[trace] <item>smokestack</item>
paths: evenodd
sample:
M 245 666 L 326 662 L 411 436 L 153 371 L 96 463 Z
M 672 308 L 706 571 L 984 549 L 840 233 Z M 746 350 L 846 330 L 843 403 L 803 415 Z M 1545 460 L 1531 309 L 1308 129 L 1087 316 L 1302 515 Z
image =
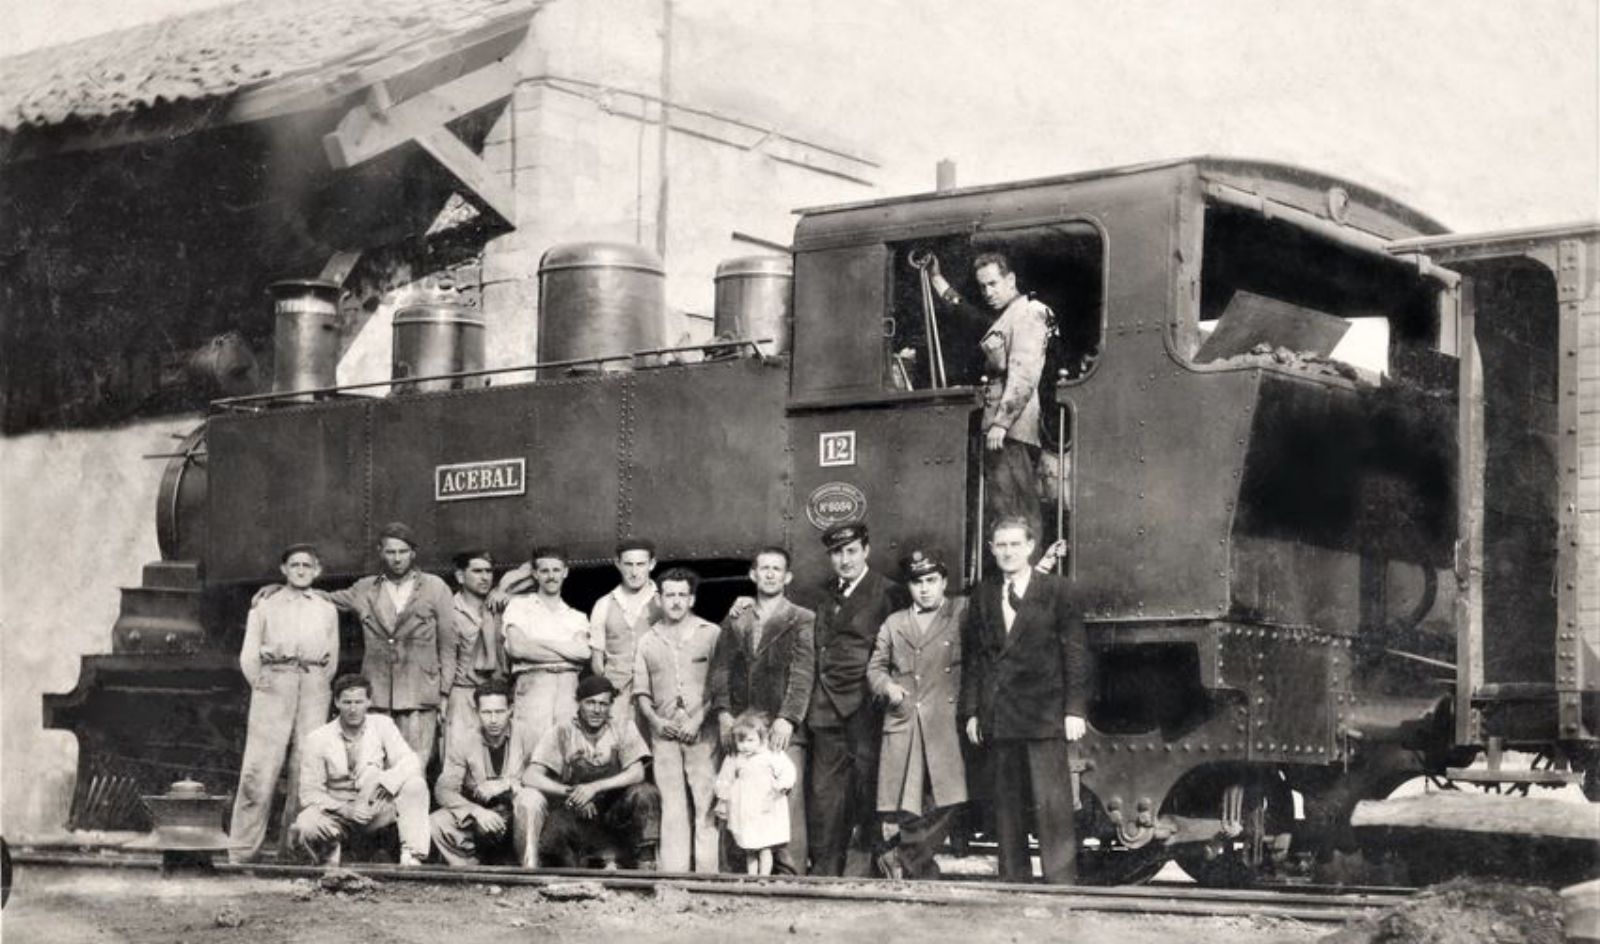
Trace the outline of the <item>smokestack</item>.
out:
M 946 158 L 938 161 L 936 167 L 936 191 L 941 192 L 956 188 L 956 165 L 953 160 Z

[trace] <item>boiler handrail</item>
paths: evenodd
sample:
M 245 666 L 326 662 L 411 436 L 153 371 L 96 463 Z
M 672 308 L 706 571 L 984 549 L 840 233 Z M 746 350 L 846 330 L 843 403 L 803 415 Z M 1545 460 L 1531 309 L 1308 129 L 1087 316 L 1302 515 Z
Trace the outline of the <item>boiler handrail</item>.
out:
M 324 395 L 426 381 L 463 379 L 526 371 L 592 365 L 666 354 L 731 348 L 750 348 L 759 356 L 766 356 L 758 345 L 774 343 L 774 338 L 738 339 L 714 341 L 701 344 L 643 350 L 634 352 L 570 359 L 432 375 L 287 391 L 276 391 L 218 399 L 210 402 L 212 409 L 235 409 L 284 398 Z

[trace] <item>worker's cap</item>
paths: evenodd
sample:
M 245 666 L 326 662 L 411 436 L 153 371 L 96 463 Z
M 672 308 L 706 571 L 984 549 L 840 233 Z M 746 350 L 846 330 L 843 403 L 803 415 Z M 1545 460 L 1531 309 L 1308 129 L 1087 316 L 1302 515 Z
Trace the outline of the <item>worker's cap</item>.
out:
M 837 525 L 825 531 L 821 537 L 821 542 L 828 551 L 837 550 L 857 540 L 861 541 L 863 545 L 869 544 L 868 530 L 866 524 L 861 522 Z
M 590 675 L 579 682 L 576 692 L 576 700 L 580 702 L 602 694 L 616 695 L 616 688 L 604 675 Z
M 948 570 L 942 555 L 932 548 L 915 547 L 901 560 L 901 569 L 905 580 L 909 582 L 930 574 L 936 573 L 948 578 Z
M 298 553 L 307 553 L 320 562 L 320 555 L 316 546 L 310 543 L 294 543 L 285 547 L 281 554 L 280 563 L 286 564 L 292 556 Z
M 380 543 L 384 540 L 392 538 L 400 540 L 415 548 L 419 546 L 413 530 L 406 524 L 399 522 L 390 522 L 381 529 L 378 535 Z

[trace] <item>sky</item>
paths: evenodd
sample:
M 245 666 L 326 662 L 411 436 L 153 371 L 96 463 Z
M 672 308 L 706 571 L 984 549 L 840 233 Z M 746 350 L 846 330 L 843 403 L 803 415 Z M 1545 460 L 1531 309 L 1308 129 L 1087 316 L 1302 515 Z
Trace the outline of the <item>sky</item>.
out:
M 1600 0 L 1106 0 L 675 0 L 675 86 L 686 101 L 765 118 L 826 140 L 847 142 L 882 159 L 889 193 L 929 190 L 938 158 L 954 159 L 961 184 L 985 183 L 1204 153 L 1284 161 L 1355 179 L 1400 198 L 1461 231 L 1501 228 L 1600 217 Z M 0 56 L 218 4 L 213 0 L 0 0 Z M 851 76 L 853 93 L 824 97 L 806 92 L 817 72 Z M 628 0 L 629 8 L 649 10 L 648 0 Z

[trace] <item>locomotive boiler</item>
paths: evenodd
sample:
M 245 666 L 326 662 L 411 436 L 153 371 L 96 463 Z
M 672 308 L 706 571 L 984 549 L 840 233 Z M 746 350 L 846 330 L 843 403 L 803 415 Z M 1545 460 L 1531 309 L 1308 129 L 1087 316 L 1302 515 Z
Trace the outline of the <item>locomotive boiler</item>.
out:
M 820 586 L 827 566 L 815 536 L 843 520 L 870 522 L 874 566 L 890 571 L 905 545 L 930 542 L 961 562 L 966 585 L 985 579 L 977 426 L 981 327 L 930 315 L 912 258 L 933 253 L 961 293 L 976 299 L 971 262 L 983 252 L 1004 252 L 1023 287 L 1056 312 L 1039 501 L 1088 617 L 1097 680 L 1088 735 L 1080 745 L 1082 873 L 1100 881 L 1140 881 L 1173 857 L 1203 882 L 1247 881 L 1348 844 L 1351 809 L 1415 776 L 1460 770 L 1487 747 L 1542 751 L 1554 776 L 1594 783 L 1600 727 L 1597 386 L 1596 228 L 1462 243 L 1425 215 L 1355 183 L 1275 164 L 1204 158 L 802 211 L 794 237 L 792 308 L 750 320 L 767 333 L 685 351 L 583 353 L 538 365 L 536 381 L 430 385 L 385 398 L 357 389 L 292 390 L 219 402 L 166 473 L 159 516 L 163 556 L 125 596 L 110 655 L 86 656 L 76 691 L 46 697 L 47 725 L 75 730 L 81 747 L 73 826 L 136 826 L 134 796 L 185 772 L 224 788 L 236 778 L 246 696 L 234 664 L 248 598 L 272 576 L 273 548 L 308 539 L 322 547 L 325 582 L 344 583 L 372 569 L 376 529 L 403 519 L 421 536 L 420 566 L 443 573 L 456 549 L 487 546 L 502 563 L 525 558 L 530 540 L 565 545 L 573 555 L 572 603 L 586 607 L 609 586 L 606 568 L 617 538 L 649 535 L 663 560 L 692 564 L 710 577 L 700 611 L 719 618 L 756 549 L 775 542 L 793 551 L 797 588 Z M 358 659 L 359 633 L 345 633 L 346 660 Z M 787 267 L 758 264 L 749 271 L 787 277 Z

